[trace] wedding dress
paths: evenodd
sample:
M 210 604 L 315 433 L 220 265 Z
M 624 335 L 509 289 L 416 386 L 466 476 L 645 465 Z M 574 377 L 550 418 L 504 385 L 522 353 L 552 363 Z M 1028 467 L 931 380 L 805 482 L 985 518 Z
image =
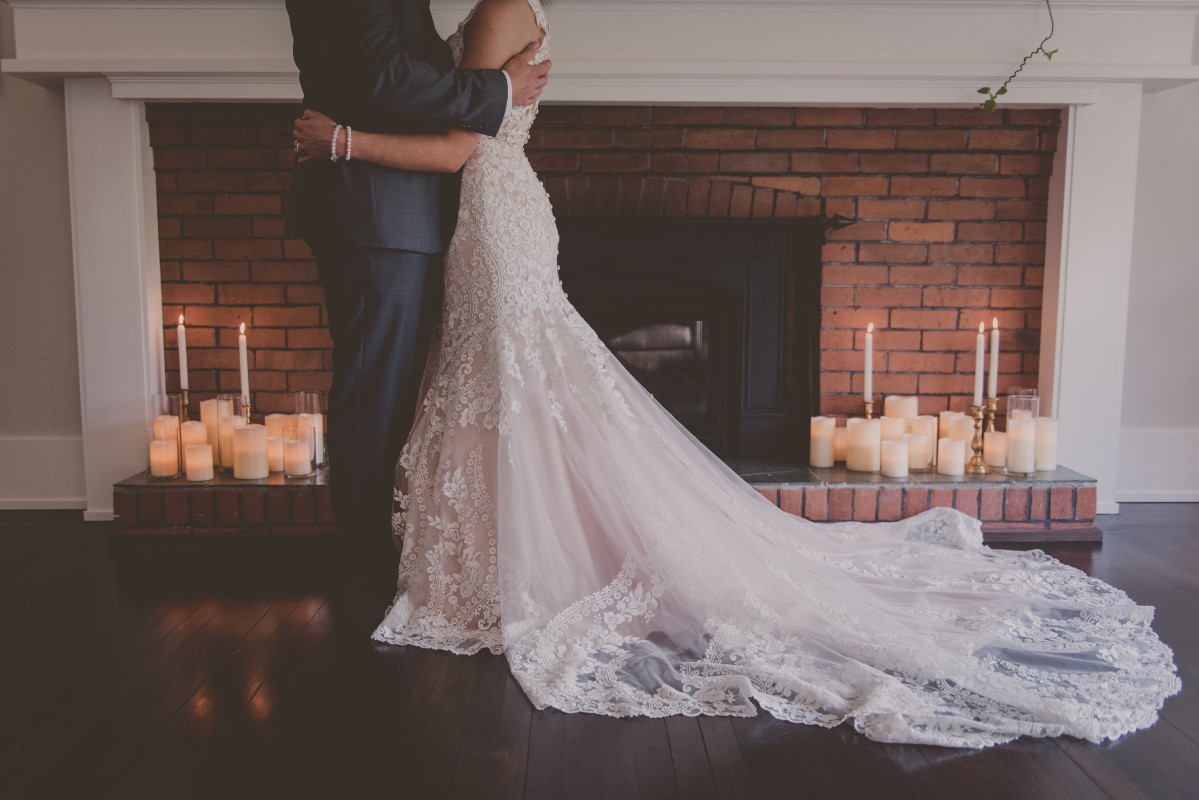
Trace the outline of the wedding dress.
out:
M 482 139 L 464 169 L 458 226 L 447 254 L 443 321 L 422 383 L 422 407 L 398 464 L 393 526 L 402 548 L 397 594 L 372 639 L 468 654 L 484 648 L 502 654 L 535 707 L 618 716 L 711 715 L 754 716 L 760 707 L 781 720 L 831 727 L 849 719 L 867 737 L 882 741 L 984 748 L 1016 737 L 1070 735 L 1096 742 L 1152 725 L 1165 698 L 1180 690 L 1171 651 L 1151 630 L 1152 608 L 1135 605 L 1123 592 L 1041 553 L 996 551 L 983 546 L 978 522 L 952 509 L 934 509 L 900 522 L 816 524 L 785 513 L 759 495 L 678 424 L 619 363 L 569 303 L 557 275 L 557 230 L 549 199 L 523 152 L 537 108 L 515 108 L 494 139 Z M 467 18 L 449 41 L 458 61 Z M 548 28 L 539 0 L 529 0 L 541 27 Z M 548 58 L 548 35 L 536 59 Z

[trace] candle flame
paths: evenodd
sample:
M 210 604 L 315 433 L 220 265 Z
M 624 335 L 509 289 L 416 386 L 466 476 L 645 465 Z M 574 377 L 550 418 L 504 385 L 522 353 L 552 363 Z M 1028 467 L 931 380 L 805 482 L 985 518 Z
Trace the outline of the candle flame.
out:
M 183 325 L 184 323 L 184 315 L 180 313 L 179 320 L 179 325 Z
M 874 329 L 874 325 L 873 323 L 869 323 L 867 331 L 868 333 L 872 333 Z
M 984 332 L 985 328 L 985 324 L 981 322 L 980 321 L 979 330 L 980 335 Z
M 243 334 L 245 333 L 246 326 L 244 322 L 242 322 L 240 326 L 240 333 Z
M 993 317 L 993 328 L 997 330 L 998 328 L 998 321 L 996 316 L 994 319 Z

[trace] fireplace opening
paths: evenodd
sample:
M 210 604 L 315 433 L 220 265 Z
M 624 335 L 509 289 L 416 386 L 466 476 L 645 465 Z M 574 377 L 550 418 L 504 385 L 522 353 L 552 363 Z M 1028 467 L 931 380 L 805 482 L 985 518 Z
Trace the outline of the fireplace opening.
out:
M 575 306 L 630 372 L 695 436 L 718 455 L 727 458 L 763 458 L 801 465 L 806 460 L 808 427 L 804 422 L 818 406 L 819 343 L 822 227 L 819 220 L 711 220 L 578 218 L 561 221 L 560 267 L 563 285 Z

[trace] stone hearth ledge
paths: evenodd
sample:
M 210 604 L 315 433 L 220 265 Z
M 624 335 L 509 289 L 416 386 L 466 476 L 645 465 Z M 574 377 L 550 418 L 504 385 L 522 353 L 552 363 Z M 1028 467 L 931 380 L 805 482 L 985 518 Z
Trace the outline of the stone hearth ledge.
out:
M 1097 495 L 1096 480 L 1066 468 L 1025 477 L 1001 475 L 950 477 L 929 473 L 898 479 L 838 468 L 824 469 L 747 459 L 729 459 L 729 465 L 767 499 L 788 512 L 815 521 L 890 521 L 906 518 L 933 507 L 954 507 L 982 521 L 984 537 L 988 542 L 1036 543 L 1070 541 L 1101 541 L 1102 533 L 1095 525 Z M 260 533 L 271 535 L 337 535 L 340 531 L 333 517 L 326 469 L 310 479 L 288 480 L 276 474 L 262 480 L 241 481 L 223 474 L 208 482 L 194 483 L 182 479 L 160 480 L 141 473 L 113 486 L 118 533 L 124 535 L 209 535 Z

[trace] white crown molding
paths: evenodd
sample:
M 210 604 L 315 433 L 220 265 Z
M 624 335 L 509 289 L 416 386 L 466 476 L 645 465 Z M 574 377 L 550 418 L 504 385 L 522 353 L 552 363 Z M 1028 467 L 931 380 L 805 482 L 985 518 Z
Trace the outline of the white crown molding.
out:
M 893 105 L 928 103 L 971 105 L 977 101 L 976 87 L 1002 77 L 1010 68 L 1006 64 L 766 62 L 601 62 L 575 61 L 558 64 L 545 98 L 547 102 L 642 103 L 794 103 Z M 255 101 L 296 102 L 302 98 L 295 65 L 285 60 L 46 59 L 0 60 L 0 71 L 45 84 L 58 84 L 63 78 L 102 75 L 109 79 L 117 99 L 152 101 Z M 1199 66 L 1034 64 L 1021 73 L 1020 105 L 1088 104 L 1095 86 L 1110 83 L 1138 83 L 1151 92 L 1199 80 Z
M 879 11 L 995 13 L 1044 13 L 1044 0 L 557 0 L 555 5 L 584 10 L 610 10 L 614 7 L 626 6 L 640 10 L 700 10 L 734 6 L 739 11 L 788 8 L 805 11 Z M 6 0 L 13 8 L 58 9 L 197 9 L 274 10 L 284 8 L 284 0 Z M 1055 11 L 1065 13 L 1110 13 L 1133 14 L 1158 13 L 1199 13 L 1199 3 L 1195 0 L 1053 0 Z M 466 9 L 475 4 L 470 0 L 433 0 L 433 7 L 441 9 Z

